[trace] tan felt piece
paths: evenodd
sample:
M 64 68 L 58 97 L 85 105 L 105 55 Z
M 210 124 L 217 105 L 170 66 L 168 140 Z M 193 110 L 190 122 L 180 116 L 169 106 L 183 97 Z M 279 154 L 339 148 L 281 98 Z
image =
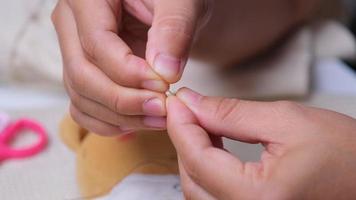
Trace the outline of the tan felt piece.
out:
M 60 131 L 60 135 L 63 141 L 67 146 L 75 151 L 77 156 L 77 177 L 80 190 L 84 197 L 94 197 L 106 194 L 119 182 L 131 173 L 158 174 L 178 174 L 177 156 L 174 148 L 166 132 L 143 131 L 127 135 L 112 137 L 103 137 L 87 131 L 81 128 L 67 115 L 61 123 Z

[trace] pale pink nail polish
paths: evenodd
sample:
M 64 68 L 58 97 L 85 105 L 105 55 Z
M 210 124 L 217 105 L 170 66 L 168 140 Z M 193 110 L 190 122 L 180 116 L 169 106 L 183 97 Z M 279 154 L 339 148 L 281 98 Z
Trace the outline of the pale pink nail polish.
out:
M 154 116 L 164 116 L 164 106 L 163 101 L 157 98 L 147 99 L 143 104 L 143 113 L 144 111 L 145 115 Z
M 148 126 L 146 127 L 155 128 L 160 128 L 158 129 L 166 128 L 166 118 L 164 117 L 154 117 L 146 116 L 148 117 L 144 117 L 143 121 L 144 125 Z
M 153 67 L 158 74 L 159 74 L 168 81 L 176 78 L 180 73 L 182 69 L 183 64 L 182 60 L 166 54 L 162 54 L 162 53 L 156 56 Z

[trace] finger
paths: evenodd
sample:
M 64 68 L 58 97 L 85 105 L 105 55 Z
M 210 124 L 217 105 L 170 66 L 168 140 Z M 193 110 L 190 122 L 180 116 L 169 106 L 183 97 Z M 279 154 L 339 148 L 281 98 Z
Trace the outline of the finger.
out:
M 212 196 L 202 188 L 191 180 L 186 171 L 179 158 L 178 159 L 179 171 L 180 175 L 181 183 L 182 188 L 185 199 L 194 200 L 214 200 L 216 199 Z
M 160 116 L 166 116 L 166 110 L 164 104 L 166 96 L 163 94 L 141 89 L 128 88 L 117 85 L 110 80 L 96 68 L 86 61 L 79 61 L 78 64 L 71 64 L 67 67 L 69 79 L 69 83 L 75 91 L 84 96 L 100 103 L 119 114 L 126 115 L 137 115 Z
M 244 170 L 245 170 L 240 160 L 239 160 L 230 154 L 220 149 L 214 147 L 207 132 L 198 125 L 198 121 L 190 110 L 176 97 L 170 96 L 167 101 L 168 113 L 168 124 L 167 126 L 169 135 L 175 147 L 183 165 L 188 175 L 195 183 L 199 185 L 211 194 L 219 199 L 229 199 L 227 195 L 239 193 L 243 194 L 244 189 L 247 187 L 245 183 Z M 234 184 L 234 188 L 230 186 Z
M 120 114 L 127 115 L 140 115 L 161 116 L 165 116 L 165 107 L 164 105 L 165 95 L 150 91 L 123 87 L 113 82 L 95 66 L 86 60 L 80 44 L 72 14 L 68 6 L 61 1 L 56 8 L 60 10 L 54 18 L 59 39 L 61 50 L 63 56 L 64 70 L 68 77 L 68 82 L 77 93 L 99 103 Z
M 127 87 L 144 88 L 161 92 L 168 90 L 168 84 L 164 81 L 155 73 L 144 59 L 134 55 L 132 51 L 123 40 L 119 37 L 118 32 L 121 13 L 121 1 L 85 0 L 77 0 L 73 1 L 69 1 L 72 9 L 77 26 L 80 42 L 85 52 L 89 57 L 91 61 L 116 83 Z
M 80 95 L 72 89 L 70 85 L 66 83 L 66 78 L 64 78 L 65 87 L 71 99 L 72 104 L 79 110 L 84 113 L 100 121 L 110 124 L 114 126 L 120 126 L 121 130 L 128 131 L 148 129 L 153 130 L 162 130 L 166 128 L 166 121 L 165 117 L 138 116 L 134 116 L 122 115 L 116 113 L 110 110 L 104 106 L 98 103 Z
M 181 76 L 188 57 L 188 55 L 196 30 L 198 20 L 203 14 L 203 1 L 199 0 L 182 0 L 176 1 L 158 0 L 154 2 L 154 15 L 152 25 L 149 31 L 146 55 L 148 61 L 157 73 L 169 83 L 173 83 L 179 80 Z
M 119 126 L 115 126 L 98 120 L 93 118 L 86 114 L 79 111 L 72 103 L 70 106 L 70 113 L 74 121 L 75 121 L 79 124 L 84 128 L 98 134 L 105 136 L 112 136 L 120 134 L 124 134 L 132 132 L 130 129 L 130 131 L 126 131 L 122 130 Z
M 294 103 L 288 102 L 260 102 L 246 101 L 235 99 L 209 97 L 205 97 L 187 88 L 184 88 L 178 91 L 177 96 L 190 108 L 197 118 L 200 124 L 208 131 L 217 135 L 229 137 L 241 141 L 253 143 L 264 142 L 271 142 L 281 139 L 286 136 L 294 135 L 290 133 L 299 133 L 304 131 L 301 129 L 308 128 L 313 125 L 308 119 L 304 107 Z M 289 133 L 288 135 L 284 133 Z

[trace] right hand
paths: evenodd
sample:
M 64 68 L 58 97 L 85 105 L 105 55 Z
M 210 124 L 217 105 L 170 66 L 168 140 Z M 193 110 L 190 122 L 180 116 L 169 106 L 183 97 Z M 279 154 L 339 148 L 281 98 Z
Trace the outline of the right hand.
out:
M 356 195 L 355 185 L 356 181 L 356 120 L 347 116 L 327 110 L 309 107 L 290 102 L 258 102 L 224 98 L 209 97 L 203 96 L 189 89 L 182 89 L 174 96 L 169 97 L 167 101 L 168 113 L 168 133 L 177 151 L 182 186 L 186 199 L 209 200 L 221 199 L 225 200 L 248 199 L 271 199 L 276 200 L 283 199 L 355 199 Z M 222 143 L 222 137 L 253 144 L 260 143 L 265 147 L 258 162 L 243 162 L 224 149 Z
M 71 113 L 74 120 L 83 127 L 99 134 L 108 135 L 129 132 L 138 129 L 166 129 L 165 91 L 169 88 L 168 84 L 176 82 L 180 79 L 196 30 L 201 18 L 205 15 L 206 0 L 134 0 L 60 0 L 51 16 L 58 35 L 63 59 L 63 71 L 64 83 L 71 100 Z

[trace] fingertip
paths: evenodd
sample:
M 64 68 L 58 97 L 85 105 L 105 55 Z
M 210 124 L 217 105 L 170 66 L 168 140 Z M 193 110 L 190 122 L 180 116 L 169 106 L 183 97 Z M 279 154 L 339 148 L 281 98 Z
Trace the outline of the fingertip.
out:
M 151 80 L 146 80 L 142 82 L 142 87 L 145 89 L 152 90 L 150 91 L 162 92 L 166 92 L 169 88 L 169 84 L 162 80 L 150 79 Z
M 160 75 L 155 72 L 154 70 L 146 61 L 140 60 L 140 63 L 144 70 L 143 69 L 143 74 L 141 77 L 142 80 L 141 85 L 142 88 L 158 92 L 166 92 L 169 88 L 169 83 L 163 79 Z
M 170 55 L 163 53 L 159 53 L 155 58 L 153 64 L 153 68 L 158 75 L 161 77 L 167 82 L 172 84 L 176 82 L 181 78 L 186 61 L 184 59 L 180 59 Z
M 167 110 L 166 112 L 165 99 L 163 98 L 158 97 L 154 97 L 144 101 L 142 105 L 142 110 L 145 115 L 150 116 L 161 117 L 166 116 Z
M 190 109 L 194 110 L 197 104 L 198 105 L 201 100 L 203 96 L 200 94 L 196 92 L 191 89 L 184 87 L 180 89 L 179 89 L 177 93 L 177 97 L 189 107 Z
M 167 99 L 167 111 L 168 123 L 169 125 L 186 124 L 197 124 L 197 121 L 195 116 L 189 108 L 180 100 L 175 96 L 169 96 Z
M 178 98 L 175 96 L 167 96 L 166 103 L 167 111 L 170 110 L 172 104 L 174 104 L 174 101 Z

